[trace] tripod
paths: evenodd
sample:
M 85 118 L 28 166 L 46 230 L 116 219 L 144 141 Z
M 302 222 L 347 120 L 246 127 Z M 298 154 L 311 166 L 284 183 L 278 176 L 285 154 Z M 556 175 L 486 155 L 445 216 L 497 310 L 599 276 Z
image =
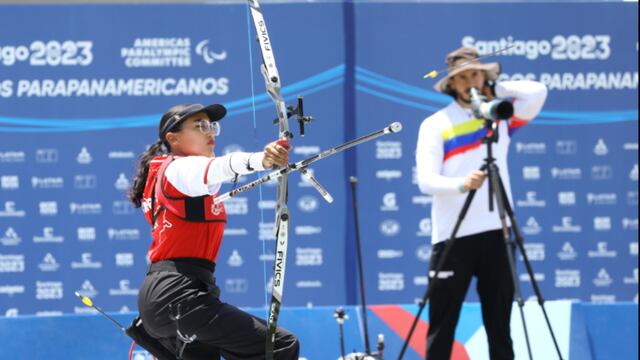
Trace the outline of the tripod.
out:
M 559 359 L 562 360 L 562 356 L 544 305 L 544 299 L 539 288 L 530 263 L 524 247 L 524 240 L 515 218 L 514 212 L 510 204 L 492 152 L 492 145 L 498 141 L 498 123 L 485 118 L 485 126 L 487 133 L 482 140 L 487 149 L 487 155 L 480 170 L 485 171 L 489 182 L 489 210 L 493 213 L 494 205 L 494 199 L 497 206 L 509 265 L 509 269 L 514 287 L 514 292 L 522 321 L 529 359 L 533 359 L 523 308 L 524 302 L 519 284 L 514 257 L 514 252 L 511 245 L 511 232 L 507 224 L 506 218 L 508 215 L 515 238 L 515 242 L 521 253 L 536 296 L 543 313 Z M 444 265 L 455 242 L 457 233 L 465 217 L 477 190 L 471 190 L 468 195 L 460 212 L 449 241 L 444 250 L 440 259 L 436 265 L 434 273 L 430 278 L 430 282 L 422 299 L 419 304 L 419 308 L 397 360 L 402 359 L 417 324 L 434 287 L 434 283 L 438 280 L 438 276 Z M 479 118 L 478 113 L 475 108 L 474 111 Z
M 372 352 L 369 340 L 369 336 L 367 318 L 367 312 L 364 283 L 364 274 L 363 269 L 359 221 L 357 205 L 357 193 L 356 189 L 357 179 L 355 176 L 351 176 L 349 180 L 352 190 L 356 244 L 358 269 L 361 301 L 364 337 L 365 352 L 355 352 L 345 355 L 343 326 L 344 322 L 348 317 L 342 307 L 336 309 L 334 315 L 339 326 L 341 356 L 338 360 L 383 360 L 384 338 L 383 334 L 378 334 L 377 345 L 377 352 Z

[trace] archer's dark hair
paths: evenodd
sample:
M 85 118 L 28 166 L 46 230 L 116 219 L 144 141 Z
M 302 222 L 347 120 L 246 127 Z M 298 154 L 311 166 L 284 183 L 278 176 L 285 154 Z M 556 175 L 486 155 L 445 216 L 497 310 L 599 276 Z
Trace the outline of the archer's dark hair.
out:
M 132 185 L 129 191 L 128 198 L 133 203 L 134 207 L 139 208 L 142 204 L 142 199 L 148 176 L 149 166 L 150 161 L 155 157 L 166 153 L 170 151 L 170 147 L 165 138 L 164 139 L 161 133 L 157 141 L 153 144 L 144 152 L 139 157 L 137 168 L 137 172 L 133 179 Z M 176 114 L 175 107 L 173 107 L 164 113 L 160 121 L 158 129 L 159 133 L 170 118 Z M 176 132 L 180 131 L 182 123 L 179 123 L 172 127 L 171 132 Z

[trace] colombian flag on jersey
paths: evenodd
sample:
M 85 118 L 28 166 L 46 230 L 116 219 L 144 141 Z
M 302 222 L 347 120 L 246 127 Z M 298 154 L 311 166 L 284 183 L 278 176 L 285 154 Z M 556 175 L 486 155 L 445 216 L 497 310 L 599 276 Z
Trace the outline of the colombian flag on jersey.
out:
M 482 138 L 488 133 L 483 119 L 474 118 L 467 121 L 450 127 L 443 130 L 442 134 L 444 145 L 444 161 L 456 155 L 479 147 L 482 143 Z M 509 123 L 509 136 L 511 137 L 518 129 L 527 124 L 527 121 L 512 117 Z

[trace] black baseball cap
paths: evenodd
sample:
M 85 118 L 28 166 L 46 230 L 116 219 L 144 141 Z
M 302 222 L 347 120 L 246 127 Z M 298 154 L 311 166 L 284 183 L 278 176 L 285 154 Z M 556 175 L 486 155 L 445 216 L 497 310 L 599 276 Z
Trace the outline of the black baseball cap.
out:
M 201 112 L 206 114 L 210 121 L 219 121 L 224 118 L 227 112 L 226 108 L 220 104 L 215 104 L 204 106 L 201 104 L 181 104 L 175 106 L 170 109 L 163 115 L 163 119 L 169 118 L 168 119 L 161 128 L 159 132 L 160 139 L 164 139 L 164 136 L 179 124 L 193 115 Z

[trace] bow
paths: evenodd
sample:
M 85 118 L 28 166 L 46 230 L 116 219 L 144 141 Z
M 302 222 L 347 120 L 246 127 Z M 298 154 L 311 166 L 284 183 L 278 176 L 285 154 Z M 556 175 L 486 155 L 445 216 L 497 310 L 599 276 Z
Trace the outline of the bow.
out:
M 288 195 L 288 175 L 278 178 L 275 228 L 276 236 L 276 247 L 271 302 L 267 319 L 268 329 L 266 344 L 266 359 L 272 360 L 275 337 L 280 307 L 282 303 L 286 265 L 289 225 L 289 210 L 287 205 Z M 279 74 L 275 63 L 275 59 L 271 43 L 258 0 L 248 0 L 248 3 L 260 46 L 263 62 L 261 69 L 267 92 L 275 104 L 279 129 L 280 144 L 288 147 L 288 140 L 293 136 L 289 130 L 287 107 L 281 94 L 281 86 Z
M 307 167 L 312 163 L 365 142 L 384 135 L 401 131 L 402 127 L 401 123 L 395 122 L 381 130 L 347 142 L 306 159 L 276 170 L 255 181 L 217 197 L 214 202 L 218 203 L 261 184 L 274 179 L 278 179 L 275 229 L 276 247 L 271 302 L 267 319 L 268 329 L 266 344 L 266 360 L 273 360 L 273 352 L 278 318 L 283 295 L 284 287 L 290 215 L 287 204 L 288 196 L 288 174 L 293 171 L 299 171 L 329 204 L 333 201 L 332 197 L 313 176 Z M 272 46 L 258 0 L 247 0 L 258 38 L 263 61 L 261 69 L 267 92 L 275 104 L 278 117 L 275 121 L 279 126 L 279 144 L 288 148 L 288 142 L 293 136 L 289 129 L 288 119 L 293 116 L 298 122 L 300 127 L 300 135 L 304 136 L 304 124 L 314 119 L 304 115 L 302 98 L 298 97 L 298 108 L 287 107 L 281 94 L 281 84 L 279 75 L 276 65 Z

